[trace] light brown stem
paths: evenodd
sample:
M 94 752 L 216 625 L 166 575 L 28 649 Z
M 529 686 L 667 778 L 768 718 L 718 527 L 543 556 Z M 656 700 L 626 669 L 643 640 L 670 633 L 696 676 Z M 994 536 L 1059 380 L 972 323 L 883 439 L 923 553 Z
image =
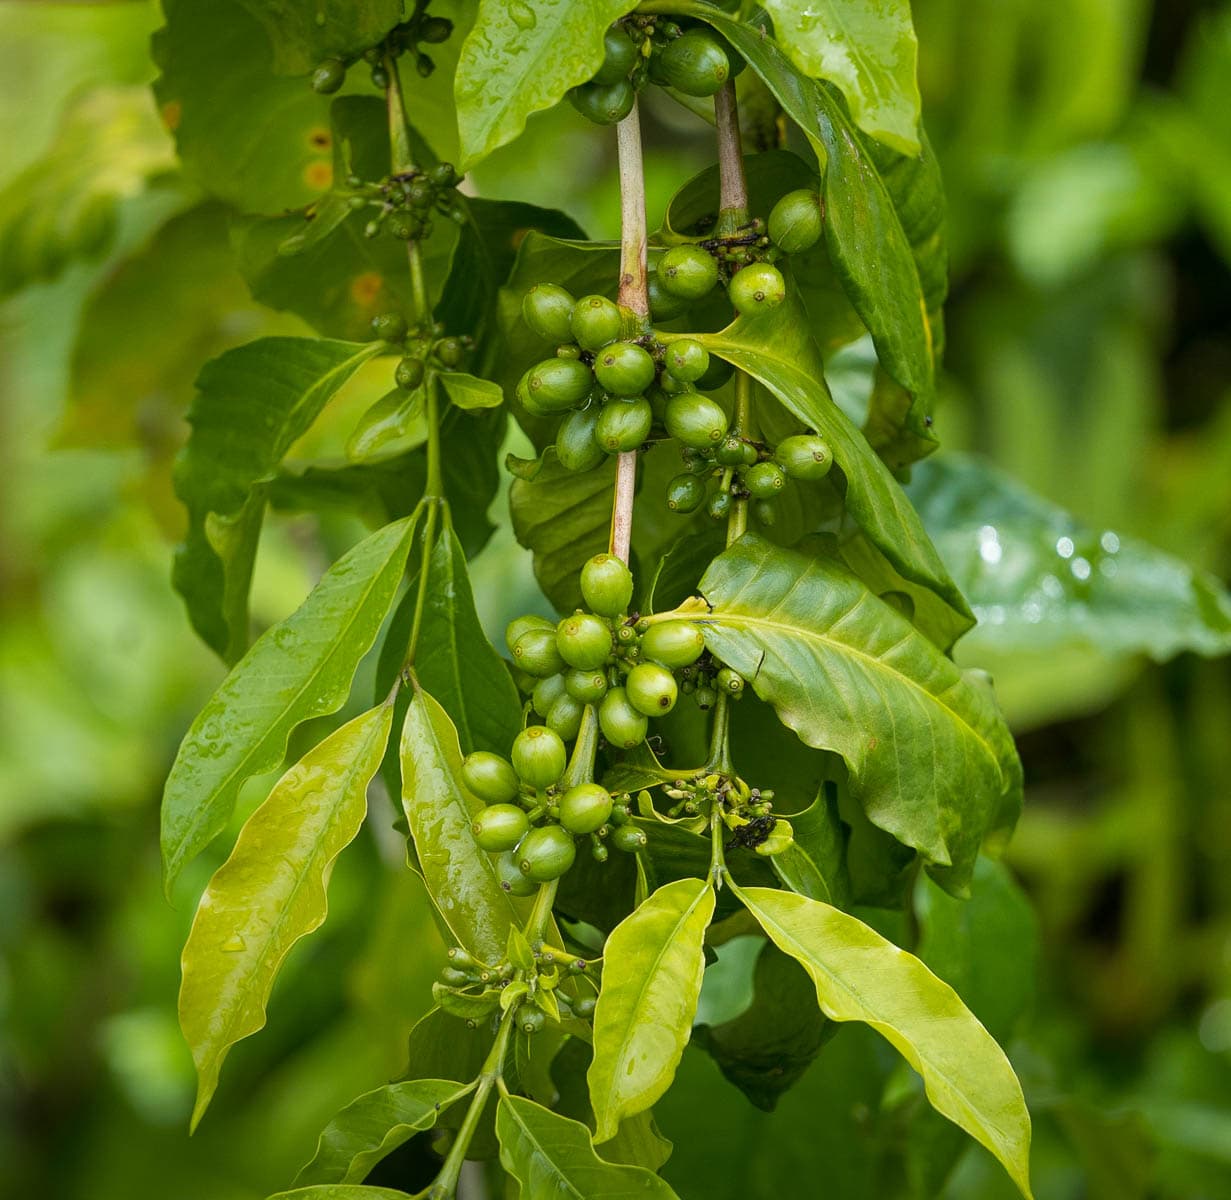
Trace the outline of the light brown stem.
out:
M 720 210 L 717 231 L 721 237 L 731 234 L 748 223 L 748 194 L 744 169 L 737 103 L 734 82 L 729 79 L 714 97 L 720 179 Z

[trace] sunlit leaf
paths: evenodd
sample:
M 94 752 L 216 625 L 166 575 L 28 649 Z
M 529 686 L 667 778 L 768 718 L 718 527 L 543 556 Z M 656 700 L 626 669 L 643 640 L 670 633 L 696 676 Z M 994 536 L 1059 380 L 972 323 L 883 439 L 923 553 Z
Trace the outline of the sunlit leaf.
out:
M 481 0 L 476 20 L 462 47 L 455 83 L 463 171 L 522 133 L 528 116 L 561 102 L 569 88 L 589 81 L 603 61 L 603 36 L 608 25 L 636 6 L 628 0 Z
M 1011 737 L 991 697 L 965 680 L 957 668 L 903 618 L 875 597 L 857 577 L 825 559 L 809 559 L 748 534 L 713 561 L 700 586 L 712 610 L 699 616 L 709 650 L 749 680 L 758 696 L 774 705 L 780 719 L 810 745 L 842 754 L 851 772 L 851 788 L 872 821 L 924 855 L 937 879 L 960 891 L 968 880 L 980 845 L 989 832 L 1012 828 L 1021 802 L 1021 772 Z
M 264 1027 L 266 1003 L 280 967 L 296 941 L 318 928 L 326 918 L 326 883 L 332 862 L 357 834 L 367 810 L 366 788 L 377 770 L 391 728 L 392 706 L 385 704 L 353 719 L 319 744 L 285 774 L 243 828 L 231 856 L 215 874 L 202 897 L 183 955 L 183 978 L 179 1001 L 180 1022 L 196 1063 L 200 1082 L 192 1125 L 200 1120 L 215 1090 L 221 1066 L 231 1045 Z
M 416 688 L 408 707 L 401 737 L 402 802 L 423 876 L 439 913 L 460 945 L 484 962 L 495 964 L 503 961 L 510 925 L 520 925 L 527 907 L 501 888 L 493 856 L 478 846 L 471 823 L 484 804 L 468 792 L 461 780 L 461 753 L 455 728 L 440 704 L 426 692 Z
M 162 811 L 163 876 L 169 889 L 185 866 L 227 825 L 240 787 L 251 776 L 279 765 L 291 731 L 305 720 L 336 711 L 346 699 L 357 664 L 371 646 L 391 606 L 408 551 L 413 522 L 409 517 L 367 537 L 333 565 L 302 605 L 285 620 L 267 631 L 230 673 L 198 715 L 180 747 L 165 788 Z
M 497 407 L 503 402 L 503 392 L 499 385 L 491 381 L 461 372 L 441 372 L 438 377 L 439 381 L 451 403 L 464 410 Z
M 667 1090 L 689 1037 L 704 969 L 702 942 L 716 905 L 713 890 L 704 879 L 682 879 L 658 889 L 612 932 L 605 943 L 603 983 L 594 1018 L 594 1059 L 587 1074 L 596 1123 L 596 1139 L 600 1143 L 614 1137 L 621 1119 L 647 1109 Z
M 546 1200 L 550 1197 L 570 1197 L 576 1200 L 630 1200 L 634 1197 L 645 1197 L 649 1200 L 675 1200 L 676 1193 L 662 1180 L 644 1167 L 608 1164 L 595 1153 L 589 1132 L 584 1125 L 553 1113 L 528 1099 L 510 1095 L 501 1098 L 496 1120 L 502 1166 L 517 1179 L 526 1200 Z
M 474 1085 L 434 1079 L 417 1079 L 388 1085 L 367 1092 L 342 1109 L 322 1132 L 313 1158 L 297 1174 L 296 1183 L 300 1185 L 362 1182 L 377 1163 L 417 1133 L 434 1127 L 441 1110 L 455 1103 L 472 1089 Z
M 1030 1121 L 1020 1086 L 1002 1050 L 949 986 L 935 977 L 921 961 L 892 944 L 856 918 L 826 904 L 784 892 L 749 887 L 740 895 L 767 934 L 783 951 L 797 959 L 813 979 L 821 1009 L 830 1020 L 865 1022 L 888 1040 L 922 1076 L 929 1101 L 940 1112 L 968 1132 L 998 1157 L 1025 1197 L 1030 1197 L 1029 1172 Z
M 242 4 L 264 27 L 274 47 L 274 69 L 280 74 L 305 74 L 326 58 L 352 59 L 381 42 L 384 37 L 403 18 L 403 0 L 315 0 L 311 5 L 298 0 L 241 0 Z

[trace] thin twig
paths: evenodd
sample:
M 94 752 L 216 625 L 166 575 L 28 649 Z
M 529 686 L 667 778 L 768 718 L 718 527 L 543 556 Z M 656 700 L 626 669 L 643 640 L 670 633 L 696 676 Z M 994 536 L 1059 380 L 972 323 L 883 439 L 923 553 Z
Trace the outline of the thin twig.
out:
M 734 80 L 728 79 L 714 98 L 720 178 L 720 210 L 717 231 L 720 235 L 730 235 L 748 223 L 748 195 L 743 159 Z

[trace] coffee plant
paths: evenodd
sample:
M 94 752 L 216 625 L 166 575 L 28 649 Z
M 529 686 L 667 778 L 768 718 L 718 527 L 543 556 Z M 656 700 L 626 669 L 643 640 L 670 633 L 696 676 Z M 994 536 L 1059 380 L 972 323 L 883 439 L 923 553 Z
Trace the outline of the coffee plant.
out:
M 1021 806 L 1021 766 L 986 675 L 954 666 L 949 651 L 975 619 L 901 484 L 930 449 L 946 280 L 942 190 L 919 118 L 909 4 L 767 0 L 765 9 L 688 0 L 560 0 L 243 2 L 233 26 L 195 0 L 166 0 L 155 91 L 186 171 L 206 193 L 274 215 L 238 221 L 232 238 L 256 298 L 305 318 L 323 337 L 263 337 L 204 364 L 174 482 L 190 520 L 174 573 L 195 629 L 232 667 L 185 737 L 165 788 L 161 838 L 167 889 L 230 824 L 242 788 L 285 765 L 204 891 L 184 951 L 179 1016 L 199 1073 L 194 1127 L 208 1109 L 230 1048 L 261 1029 L 274 980 L 293 945 L 323 925 L 330 868 L 368 819 L 389 826 L 376 780 L 397 800 L 407 869 L 421 877 L 449 940 L 429 1012 L 412 1031 L 405 1075 L 340 1110 L 286 1196 L 346 1200 L 407 1194 L 363 1184 L 380 1162 L 422 1133 L 440 1155 L 421 1197 L 473 1195 L 467 1160 L 487 1160 L 508 1196 L 675 1196 L 658 1172 L 669 1152 L 652 1115 L 690 1043 L 706 968 L 733 937 L 757 935 L 756 998 L 737 1038 L 712 1030 L 697 1039 L 752 1101 L 768 1109 L 849 1021 L 869 1025 L 919 1074 L 928 1104 L 992 1153 L 1027 1197 L 1030 1118 L 1008 1058 L 950 985 L 868 920 L 902 905 L 919 869 L 955 898 L 967 895 L 981 850 L 1004 844 Z M 617 148 L 621 239 L 591 242 L 563 212 L 480 195 L 467 176 L 490 152 L 524 137 L 532 114 L 568 102 Z M 360 512 L 373 528 L 331 564 L 300 608 L 249 645 L 248 599 L 262 520 L 268 509 Z M 483 637 L 467 570 L 504 477 L 515 530 L 558 617 L 518 616 L 498 650 Z M 712 124 L 715 165 L 686 181 L 649 231 L 638 107 L 655 90 Z M 279 466 L 338 394 L 376 374 L 384 382 L 349 430 L 345 458 L 289 477 Z M 864 413 L 837 402 L 825 380 L 828 355 L 867 331 L 877 362 Z M 370 708 L 334 726 L 370 651 L 377 663 Z M 532 441 L 535 456 L 497 459 L 510 417 Z M 433 153 L 439 138 L 461 149 L 455 163 Z M 257 36 L 272 44 L 271 63 L 248 50 Z

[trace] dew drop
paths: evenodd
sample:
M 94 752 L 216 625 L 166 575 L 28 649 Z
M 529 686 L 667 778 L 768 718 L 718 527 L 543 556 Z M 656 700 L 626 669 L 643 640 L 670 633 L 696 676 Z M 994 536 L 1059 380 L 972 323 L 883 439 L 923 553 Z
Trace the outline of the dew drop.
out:
M 223 953 L 238 953 L 246 950 L 246 943 L 243 937 L 239 934 L 234 934 L 224 942 L 221 948 Z
M 510 0 L 508 7 L 509 14 L 514 23 L 522 30 L 531 30 L 537 25 L 537 18 L 532 8 L 521 0 Z

